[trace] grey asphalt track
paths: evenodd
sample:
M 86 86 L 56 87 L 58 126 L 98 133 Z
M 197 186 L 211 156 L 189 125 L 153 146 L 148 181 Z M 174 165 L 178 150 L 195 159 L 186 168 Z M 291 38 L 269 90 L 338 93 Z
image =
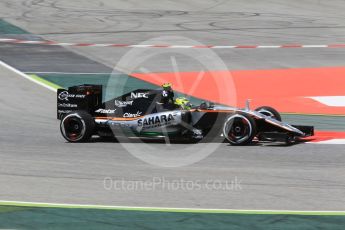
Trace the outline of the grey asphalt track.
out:
M 288 147 L 270 146 L 231 147 L 224 143 L 207 158 L 190 166 L 167 168 L 150 165 L 132 156 L 118 143 L 100 143 L 68 144 L 62 138 L 58 129 L 59 124 L 55 117 L 56 94 L 31 82 L 0 66 L 0 117 L 1 121 L 0 138 L 0 200 L 116 205 L 206 208 L 259 209 L 320 210 L 345 210 L 345 182 L 344 175 L 345 151 L 343 145 L 322 145 L 304 144 Z M 340 41 L 345 35 L 343 1 L 333 1 L 327 4 L 319 1 L 269 1 L 256 6 L 257 1 L 236 2 L 231 1 L 169 1 L 159 4 L 152 1 L 125 1 L 45 1 L 0 1 L 0 13 L 5 19 L 35 34 L 41 34 L 44 38 L 62 41 L 102 42 L 135 43 L 160 35 L 183 35 L 206 44 L 274 44 L 289 43 L 320 44 Z M 335 66 L 344 65 L 345 53 L 339 49 L 302 49 L 298 50 L 260 50 L 248 52 L 242 51 L 216 51 L 230 69 L 304 67 Z M 110 67 L 114 65 L 127 50 L 121 49 L 87 48 L 68 48 L 71 50 Z M 147 63 L 146 68 L 152 71 L 171 71 L 170 59 L 161 58 Z M 37 65 L 45 66 L 43 71 L 55 71 L 54 61 L 40 59 Z M 123 188 L 105 189 L 104 178 L 110 178 Z M 158 155 L 165 156 L 170 146 L 155 143 Z M 195 70 L 196 66 L 181 62 L 180 70 Z M 144 183 L 149 183 L 165 180 L 153 189 L 149 186 L 139 187 Z M 25 61 L 19 53 L 14 56 L 11 64 Z M 224 190 L 225 183 L 235 182 L 239 186 Z M 24 71 L 39 71 L 31 65 L 20 69 Z M 76 64 L 73 71 L 85 71 Z M 183 148 L 187 145 L 177 144 L 175 148 Z M 145 145 L 137 142 L 138 150 Z M 200 149 L 206 148 L 206 144 L 200 144 Z M 252 25 L 261 25 L 251 30 Z M 130 186 L 134 184 L 140 184 L 135 188 Z M 217 23 L 221 29 L 214 28 Z M 192 187 L 185 187 L 192 182 Z
M 0 115 L 2 122 L 0 135 L 1 145 L 0 192 L 2 200 L 20 200 L 25 201 L 117 205 L 210 208 L 272 209 L 321 210 L 344 210 L 345 201 L 343 195 L 345 185 L 344 172 L 345 154 L 342 145 L 337 146 L 305 144 L 288 147 L 253 146 L 236 148 L 223 144 L 209 157 L 193 165 L 176 168 L 162 168 L 145 163 L 130 155 L 119 143 L 97 143 L 71 144 L 64 142 L 58 130 L 58 122 L 55 118 L 55 94 L 1 67 L 0 83 L 2 87 L 0 105 L 2 109 Z M 148 183 L 164 179 L 164 184 L 157 185 L 155 189 L 148 187 L 130 187 L 134 183 Z M 104 178 L 110 178 L 118 183 L 118 187 L 108 190 L 109 183 L 104 187 Z M 165 144 L 156 144 L 158 155 L 167 155 Z M 226 181 L 229 185 L 237 180 L 238 186 L 224 188 Z M 213 187 L 212 182 L 222 183 L 223 187 Z M 211 183 L 211 188 L 204 188 L 205 183 Z M 188 183 L 193 183 L 194 187 L 186 187 Z M 143 144 L 137 143 L 139 150 Z M 176 145 L 179 149 L 186 146 Z M 203 185 L 200 190 L 197 184 Z M 201 149 L 206 147 L 200 144 Z

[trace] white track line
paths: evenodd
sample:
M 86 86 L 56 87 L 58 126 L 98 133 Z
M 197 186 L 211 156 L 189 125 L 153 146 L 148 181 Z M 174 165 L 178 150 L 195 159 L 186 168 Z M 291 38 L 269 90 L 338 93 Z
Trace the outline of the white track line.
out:
M 321 141 L 315 142 L 307 142 L 305 143 L 312 144 L 320 144 L 335 145 L 344 145 L 345 143 L 345 139 L 332 139 L 330 140 Z
M 82 73 L 76 72 L 45 72 L 29 71 L 25 71 L 26 74 L 53 74 L 70 75 L 115 75 L 113 74 L 118 75 L 122 75 L 122 73 L 110 73 L 112 72 L 104 73 L 106 72 L 102 73 L 100 72 L 94 73 L 90 73 L 80 72 Z
M 345 107 L 345 96 L 312 96 L 310 97 L 306 97 L 312 99 L 318 102 L 331 107 Z
M 257 46 L 257 48 L 280 48 L 280 46 L 278 45 L 259 45 L 261 46 Z
M 218 49 L 223 49 L 234 48 L 237 46 L 214 46 L 211 48 Z
M 100 209 L 128 210 L 156 211 L 175 212 L 203 212 L 208 213 L 206 212 L 213 213 L 240 213 L 244 214 L 249 213 L 278 214 L 282 214 L 284 213 L 288 214 L 317 215 L 325 215 L 329 214 L 338 215 L 345 215 L 345 211 L 321 211 L 319 210 L 315 211 L 293 210 L 264 210 L 230 209 L 226 209 L 204 208 L 180 208 L 158 207 L 153 207 L 131 206 L 122 206 L 100 205 L 77 204 L 55 203 L 33 202 L 16 201 L 12 201 L 0 200 L 0 205 L 27 206 L 35 207 L 68 208 L 77 208 Z
M 16 39 L 4 38 L 0 38 L 0 42 L 12 42 L 16 41 Z
M 45 88 L 55 92 L 57 91 L 56 89 L 37 80 L 32 78 L 26 74 L 18 70 L 11 66 L 0 60 L 0 66 L 1 66 L 13 72 L 26 79 L 39 85 L 44 87 Z

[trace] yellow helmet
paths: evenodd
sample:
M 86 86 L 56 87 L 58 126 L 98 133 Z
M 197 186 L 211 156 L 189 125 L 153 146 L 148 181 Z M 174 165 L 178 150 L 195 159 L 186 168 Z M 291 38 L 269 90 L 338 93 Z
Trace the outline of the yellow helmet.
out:
M 178 106 L 182 109 L 186 110 L 191 109 L 191 105 L 188 99 L 184 97 L 178 97 L 177 99 L 176 97 L 174 104 Z
M 162 86 L 164 89 L 169 88 L 170 88 L 172 87 L 172 83 L 166 83 L 162 84 Z

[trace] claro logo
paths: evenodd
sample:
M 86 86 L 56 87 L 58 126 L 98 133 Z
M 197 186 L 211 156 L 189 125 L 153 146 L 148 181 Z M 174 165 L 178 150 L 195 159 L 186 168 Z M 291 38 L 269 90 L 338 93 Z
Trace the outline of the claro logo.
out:
M 136 93 L 131 92 L 131 98 L 135 99 L 140 98 L 148 98 L 148 94 L 150 93 L 146 92 L 142 92 Z
M 142 112 L 141 111 L 137 111 L 137 113 L 124 113 L 123 116 L 125 118 L 133 118 L 141 116 Z
M 86 97 L 86 95 L 80 94 L 69 94 L 68 91 L 61 91 L 63 92 L 59 93 L 58 98 L 60 100 L 69 101 L 69 98 L 82 98 L 82 99 Z

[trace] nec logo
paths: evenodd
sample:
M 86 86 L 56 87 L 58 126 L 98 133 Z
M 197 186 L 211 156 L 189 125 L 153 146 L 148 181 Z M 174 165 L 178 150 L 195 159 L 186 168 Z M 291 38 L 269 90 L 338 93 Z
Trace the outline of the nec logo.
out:
M 136 93 L 131 92 L 131 98 L 135 99 L 140 98 L 148 98 L 148 94 L 150 94 L 148 92 L 140 93 L 142 92 Z

